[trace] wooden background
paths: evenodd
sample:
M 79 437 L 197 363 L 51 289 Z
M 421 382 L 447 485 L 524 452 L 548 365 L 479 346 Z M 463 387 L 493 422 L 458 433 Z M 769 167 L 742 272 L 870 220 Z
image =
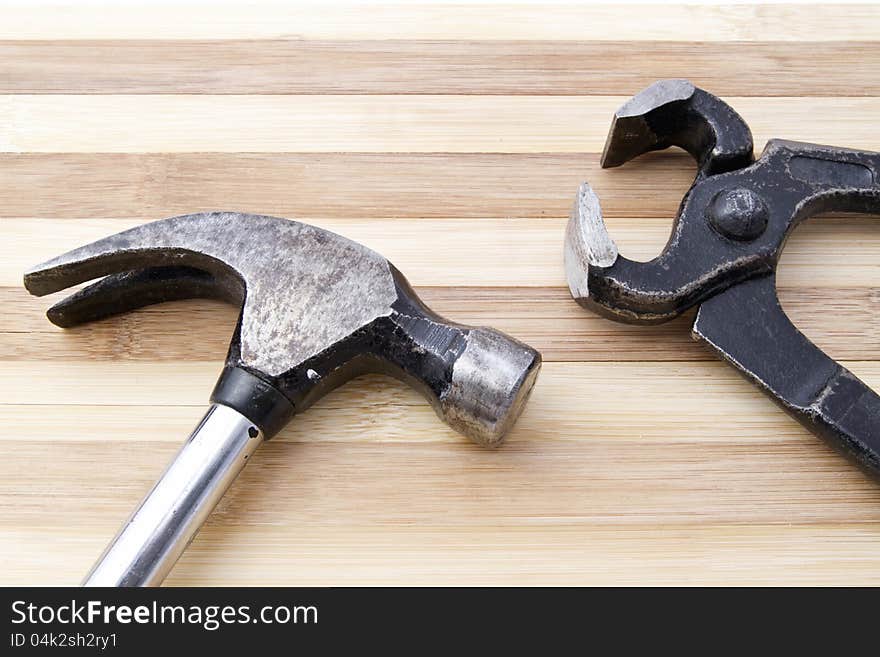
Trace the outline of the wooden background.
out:
M 93 4 L 76 9 L 23 4 L 0 9 L 0 552 L 3 584 L 76 584 L 201 416 L 235 322 L 235 310 L 210 301 L 174 302 L 71 331 L 57 330 L 42 315 L 54 299 L 32 299 L 21 287 L 22 271 L 38 261 L 138 223 L 188 211 L 227 209 L 294 217 L 341 233 L 379 250 L 405 272 L 428 304 L 454 320 L 495 325 L 541 349 L 546 361 L 530 405 L 504 448 L 485 452 L 446 428 L 416 393 L 383 377 L 362 379 L 329 396 L 261 449 L 168 579 L 168 584 L 513 584 L 752 583 L 880 584 L 880 488 L 808 433 L 690 337 L 687 320 L 652 328 L 627 327 L 592 316 L 569 300 L 562 267 L 563 228 L 579 180 L 589 179 L 602 199 L 611 233 L 626 256 L 647 259 L 659 252 L 694 168 L 681 152 L 658 154 L 609 172 L 598 169 L 598 156 L 614 109 L 629 96 L 660 77 L 685 77 L 728 100 L 751 124 L 758 149 L 772 136 L 880 150 L 880 9 L 871 6 L 581 7 L 522 6 L 307 8 L 167 7 L 122 10 Z M 821 218 L 797 231 L 785 252 L 779 278 L 783 305 L 806 334 L 874 387 L 880 386 L 880 233 L 872 219 L 854 216 Z

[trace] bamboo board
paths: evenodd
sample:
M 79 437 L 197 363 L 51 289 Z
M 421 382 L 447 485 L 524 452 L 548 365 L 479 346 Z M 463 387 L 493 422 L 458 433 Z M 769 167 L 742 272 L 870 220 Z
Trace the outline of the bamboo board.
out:
M 602 199 L 610 230 L 626 256 L 648 260 L 661 249 L 694 165 L 681 153 L 655 154 L 610 172 L 597 165 L 612 112 L 625 98 L 660 77 L 685 77 L 730 101 L 752 126 L 758 148 L 772 136 L 880 150 L 876 126 L 880 100 L 880 8 L 869 6 L 644 6 L 452 5 L 321 8 L 160 6 L 124 10 L 95 3 L 46 7 L 23 3 L 0 8 L 0 415 L 5 430 L 0 443 L 0 584 L 76 584 L 201 415 L 233 328 L 236 310 L 211 301 L 172 302 L 69 331 L 56 330 L 42 315 L 53 300 L 30 298 L 20 285 L 24 269 L 57 253 L 140 222 L 178 213 L 221 208 L 289 216 L 337 231 L 379 250 L 405 272 L 429 305 L 456 321 L 494 325 L 540 348 L 546 361 L 530 405 L 504 447 L 490 452 L 477 448 L 441 424 L 418 395 L 395 381 L 369 376 L 333 393 L 260 449 L 168 579 L 172 585 L 517 584 L 880 584 L 880 487 L 825 446 L 689 337 L 688 317 L 657 328 L 623 326 L 588 314 L 568 298 L 561 261 L 564 224 L 579 180 L 589 179 Z M 880 238 L 870 217 L 829 215 L 801 227 L 788 243 L 778 279 L 784 307 L 807 335 L 874 387 L 880 387 Z

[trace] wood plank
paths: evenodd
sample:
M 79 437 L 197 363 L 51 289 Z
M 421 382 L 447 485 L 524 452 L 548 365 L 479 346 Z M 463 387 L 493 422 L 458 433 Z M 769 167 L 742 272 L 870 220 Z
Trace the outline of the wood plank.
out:
M 434 311 L 464 324 L 493 326 L 521 339 L 541 351 L 545 361 L 714 361 L 714 353 L 690 337 L 691 314 L 660 326 L 635 326 L 612 322 L 580 308 L 571 299 L 566 287 L 533 288 L 419 287 L 416 292 Z M 56 299 L 30 297 L 23 288 L 0 288 L 0 340 L 5 346 L 4 360 L 45 361 L 203 361 L 224 356 L 237 318 L 237 310 L 220 302 L 201 300 L 167 303 L 63 332 L 50 324 L 42 314 Z M 877 311 L 877 290 L 871 286 L 815 290 L 811 288 L 782 288 L 779 294 L 784 307 L 797 326 L 836 360 L 880 360 L 880 315 Z
M 774 446 L 796 442 L 809 452 L 832 452 L 766 398 L 760 391 L 721 361 L 683 363 L 644 362 L 588 363 L 545 363 L 529 405 L 509 437 L 511 443 L 608 440 L 617 443 L 714 443 Z M 200 417 L 222 366 L 222 355 L 205 362 L 158 362 L 4 361 L 0 376 L 0 413 L 8 430 L 0 440 L 17 444 L 46 441 L 112 443 L 147 443 L 169 441 L 177 446 Z M 274 439 L 292 442 L 467 442 L 437 419 L 429 405 L 413 390 L 389 377 L 371 376 L 350 383 L 327 396 Z M 846 365 L 872 387 L 880 383 L 880 362 L 845 361 Z M 48 406 L 57 406 L 55 422 L 44 422 Z M 670 406 L 670 400 L 700 400 L 699 404 Z M 102 430 L 101 419 L 107 419 L 113 431 Z M 66 417 L 82 421 L 60 424 Z
M 847 582 L 860 587 L 877 581 L 877 525 L 867 524 L 810 526 L 688 527 L 681 529 L 669 525 L 643 530 L 598 528 L 579 532 L 564 528 L 549 533 L 543 522 L 534 527 L 516 531 L 489 529 L 483 532 L 422 531 L 406 528 L 388 533 L 386 526 L 373 530 L 340 531 L 335 537 L 303 535 L 297 528 L 277 530 L 277 550 L 263 552 L 261 539 L 272 534 L 225 536 L 222 531 L 203 535 L 201 546 L 184 559 L 180 570 L 170 578 L 173 585 L 194 582 L 209 584 L 225 578 L 243 559 L 244 554 L 259 555 L 230 577 L 241 584 L 257 581 L 278 586 L 276 555 L 296 545 L 306 557 L 281 576 L 291 583 L 353 583 L 424 582 L 450 585 L 460 582 L 501 585 L 506 583 L 571 585 L 592 583 L 645 585 L 651 583 L 671 585 L 706 583 L 825 584 Z M 334 552 L 326 553 L 328 542 Z M 288 539 L 297 534 L 296 544 Z
M 560 260 L 563 231 L 577 184 L 587 178 L 601 197 L 611 233 L 626 256 L 646 260 L 660 251 L 695 167 L 682 153 L 655 154 L 614 171 L 597 168 L 612 111 L 622 100 L 658 78 L 685 76 L 731 102 L 752 125 L 759 149 L 770 136 L 880 150 L 874 120 L 880 108 L 880 5 L 857 5 L 449 5 L 296 6 L 274 2 L 250 6 L 153 3 L 149 6 L 13 0 L 0 6 L 0 418 L 0 552 L 7 562 L 0 584 L 75 584 L 196 423 L 220 369 L 236 310 L 208 300 L 166 304 L 66 332 L 49 325 L 42 313 L 56 298 L 31 298 L 21 287 L 22 272 L 41 259 L 147 220 L 199 210 L 234 209 L 300 218 L 366 243 L 396 262 L 432 307 L 458 321 L 497 326 L 539 347 L 547 358 L 533 397 L 505 446 L 487 452 L 446 427 L 417 393 L 391 378 L 364 377 L 327 396 L 259 450 L 168 580 L 169 584 L 880 584 L 880 487 L 776 407 L 765 395 L 688 336 L 689 317 L 658 327 L 631 327 L 599 318 L 570 301 Z M 873 387 L 880 388 L 879 238 L 867 216 L 825 216 L 796 231 L 786 247 L 779 276 L 783 305 L 804 332 Z
M 876 523 L 789 525 L 775 522 L 761 525 L 691 525 L 680 527 L 667 523 L 657 527 L 615 527 L 602 524 L 587 526 L 559 521 L 533 522 L 522 527 L 446 526 L 441 522 L 406 524 L 312 526 L 294 524 L 275 518 L 270 522 L 250 525 L 234 530 L 208 522 L 165 582 L 172 586 L 250 586 L 527 585 L 838 585 L 864 586 L 880 584 L 877 535 L 880 528 Z M 77 585 L 116 528 L 109 519 L 98 528 L 67 523 L 51 527 L 4 528 L 0 535 L 0 553 L 14 555 L 15 568 L 0 571 L 0 584 Z
M 607 365 L 595 367 L 547 365 L 528 409 L 508 443 L 497 450 L 481 450 L 445 428 L 413 391 L 388 379 L 363 379 L 327 397 L 259 451 L 175 572 L 173 583 L 205 583 L 243 565 L 242 582 L 262 581 L 265 555 L 279 546 L 307 556 L 284 560 L 283 577 L 323 584 L 364 576 L 369 564 L 345 559 L 355 542 L 377 546 L 372 563 L 380 579 L 448 578 L 452 581 L 520 581 L 509 559 L 535 562 L 523 578 L 595 578 L 600 563 L 612 579 L 621 577 L 625 564 L 610 565 L 605 551 L 631 545 L 633 559 L 641 559 L 666 532 L 679 538 L 663 542 L 665 559 L 683 558 L 682 543 L 703 535 L 700 559 L 720 559 L 732 578 L 780 577 L 749 567 L 748 561 L 791 548 L 790 537 L 796 527 L 825 546 L 841 533 L 848 538 L 836 552 L 815 551 L 830 582 L 847 577 L 836 560 L 845 557 L 855 575 L 871 565 L 880 537 L 876 485 L 814 438 L 721 363 L 686 366 Z M 202 409 L 165 405 L 196 400 L 189 386 L 205 389 L 217 369 L 209 364 L 137 367 L 118 363 L 102 372 L 104 391 L 68 384 L 84 366 L 67 365 L 51 374 L 66 384 L 33 393 L 58 411 L 59 422 L 44 422 L 46 405 L 0 404 L 6 439 L 15 441 L 17 458 L 0 461 L 0 516 L 11 528 L 2 532 L 4 547 L 28 548 L 37 541 L 46 557 L 41 577 L 79 577 L 173 452 Z M 451 563 L 431 575 L 416 565 L 427 554 L 413 527 L 426 539 L 436 534 L 446 536 L 429 553 Z M 568 555 L 556 576 L 534 547 L 546 539 Z M 476 576 L 471 551 L 486 545 L 507 556 Z M 703 400 L 688 407 L 688 418 L 656 412 L 671 397 Z M 705 582 L 724 574 L 692 563 L 690 577 Z M 21 461 L 40 464 L 23 482 L 10 471 Z M 390 551 L 415 565 L 399 571 L 387 566 Z M 869 383 L 880 380 L 877 364 L 849 364 L 866 370 Z M 334 545 L 338 552 L 315 552 L 308 545 Z M 329 565 L 341 559 L 350 565 L 331 575 Z M 63 562 L 53 555 L 70 544 L 73 551 Z M 724 555 L 732 540 L 742 561 Z M 92 405 L 100 397 L 125 406 Z M 602 550 L 583 548 L 601 537 Z M 804 578 L 804 572 L 795 568 L 787 576 Z M 56 406 L 80 398 L 85 404 Z M 32 570 L 23 562 L 17 577 Z M 279 507 L 277 499 L 297 501 Z M 24 378 L 14 371 L 7 381 Z M 6 380 L 0 394 L 8 400 Z
M 292 5 L 275 2 L 249 2 L 246 7 L 223 3 L 207 5 L 189 2 L 119 6 L 111 3 L 71 3 L 13 0 L 0 6 L 0 39 L 34 40 L 103 39 L 203 39 L 336 39 L 385 40 L 399 38 L 424 39 L 539 40 L 573 41 L 602 40 L 610 34 L 625 41 L 679 40 L 684 31 L 714 41 L 750 42 L 763 40 L 788 41 L 878 40 L 880 17 L 877 7 L 868 4 L 812 5 L 808 11 L 793 5 L 700 6 L 684 4 L 509 4 L 500 12 L 497 3 L 466 4 L 334 3 L 330 12 L 321 4 Z
M 353 218 L 330 219 L 311 217 L 301 219 L 365 244 L 393 262 L 415 286 L 522 287 L 563 287 L 567 286 L 561 257 L 566 219 L 546 218 L 482 218 L 478 220 L 455 218 L 420 218 L 416 220 Z M 838 217 L 822 217 L 805 223 L 792 234 L 783 253 L 778 278 L 780 286 L 819 289 L 877 286 L 880 265 L 875 254 L 880 247 L 880 235 L 869 218 L 857 215 Z M 0 286 L 20 287 L 24 270 L 68 250 L 140 223 L 140 218 L 82 220 L 21 218 L 0 220 Z M 622 254 L 637 260 L 647 260 L 659 254 L 669 237 L 671 219 L 610 217 L 606 223 Z M 226 207 L 248 207 L 232 203 Z
M 614 442 L 595 438 L 578 442 L 512 443 L 493 451 L 466 444 L 412 443 L 310 443 L 270 442 L 260 447 L 212 517 L 211 525 L 232 535 L 249 526 L 276 523 L 298 527 L 440 525 L 478 532 L 480 526 L 502 528 L 545 523 L 552 532 L 556 523 L 625 527 L 769 524 L 784 519 L 787 524 L 874 523 L 873 543 L 880 546 L 880 495 L 874 482 L 835 453 L 808 448 L 809 442 L 753 445 Z M 127 443 L 119 445 L 63 443 L 64 459 L 60 459 L 58 443 L 26 442 L 20 446 L 22 459 L 43 465 L 30 481 L 8 486 L 16 465 L 6 460 L 1 464 L 0 503 L 5 527 L 74 527 L 106 540 L 147 491 L 179 446 Z M 46 495 L 53 495 L 53 504 L 47 509 Z M 292 502 L 280 510 L 278 500 Z M 63 486 L 64 495 L 51 494 Z M 701 496 L 701 505 L 690 503 Z
M 434 217 L 567 217 L 579 182 L 587 178 L 602 195 L 606 216 L 673 216 L 694 175 L 693 163 L 685 154 L 652 154 L 617 170 L 602 170 L 595 154 L 349 154 L 341 153 L 295 154 L 199 153 L 177 154 L 6 154 L 0 154 L 0 217 L 42 217 L 75 218 L 127 217 L 150 219 L 203 210 L 230 209 L 292 217 L 366 217 L 411 218 Z
M 0 218 L 36 217 L 92 219 L 110 217 L 125 217 L 149 220 L 191 212 L 230 209 L 298 218 L 427 218 L 568 217 L 578 184 L 587 179 L 601 198 L 605 218 L 674 218 L 682 197 L 692 182 L 694 171 L 692 160 L 681 152 L 649 153 L 620 168 L 602 169 L 595 154 L 379 154 L 338 153 L 296 154 L 183 153 L 173 154 L 0 154 Z
M 880 94 L 880 78 L 875 75 L 877 41 L 735 42 L 712 42 L 711 35 L 688 29 L 683 41 L 598 41 L 388 40 L 372 41 L 280 40 L 176 41 L 172 40 L 0 41 L 0 93 L 61 93 L 136 94 L 165 93 L 262 94 L 400 94 L 630 95 L 659 79 L 686 75 L 697 85 L 725 96 L 870 96 Z
M 613 113 L 628 98 L 623 96 L 592 97 L 384 95 L 366 96 L 336 95 L 312 96 L 117 95 L 105 96 L 82 95 L 16 95 L 0 97 L 0 148 L 9 152 L 144 153 L 199 152 L 394 152 L 601 153 Z M 875 118 L 880 112 L 880 98 L 752 98 L 734 97 L 726 99 L 749 124 L 759 149 L 773 137 L 880 150 L 880 136 L 876 135 Z M 841 122 L 842 114 L 852 118 Z

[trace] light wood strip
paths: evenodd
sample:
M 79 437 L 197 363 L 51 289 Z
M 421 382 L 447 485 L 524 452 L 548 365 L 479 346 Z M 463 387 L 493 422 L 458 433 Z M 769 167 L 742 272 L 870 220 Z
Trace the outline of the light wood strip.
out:
M 344 219 L 302 218 L 305 222 L 315 224 L 365 244 L 393 262 L 415 286 L 443 286 L 566 287 L 562 256 L 566 219 L 536 218 L 502 219 L 422 219 L 412 221 L 353 218 Z M 870 217 L 858 215 L 846 217 L 819 217 L 796 228 L 783 253 L 778 279 L 779 286 L 815 289 L 874 286 L 878 284 L 880 235 Z M 20 287 L 23 273 L 37 263 L 84 244 L 140 223 L 131 219 L 66 220 L 18 218 L 0 220 L 0 286 Z M 609 217 L 608 228 L 623 254 L 638 260 L 647 260 L 659 254 L 668 239 L 672 217 L 663 219 Z
M 444 519 L 416 524 L 388 523 L 366 526 L 354 524 L 320 527 L 292 524 L 278 519 L 231 530 L 208 522 L 167 579 L 168 586 L 228 586 L 491 585 L 794 585 L 880 585 L 877 523 L 794 525 L 785 524 L 676 526 L 667 522 L 657 527 L 620 527 L 537 521 L 521 527 L 470 526 L 465 529 L 442 524 Z M 77 585 L 117 527 L 109 517 L 99 527 L 74 525 L 68 521 L 52 527 L 3 528 L 0 532 L 0 553 L 15 555 L 14 567 L 0 570 L 0 584 Z M 297 506 L 303 501 L 295 498 L 288 506 Z
M 636 326 L 609 321 L 581 308 L 572 301 L 566 287 L 484 288 L 470 287 L 419 287 L 417 293 L 433 310 L 455 321 L 471 325 L 490 325 L 511 334 L 540 350 L 545 361 L 689 361 L 714 360 L 714 353 L 690 337 L 691 314 L 664 325 Z M 160 305 L 66 331 L 52 326 L 43 314 L 56 298 L 33 298 L 22 288 L 0 288 L 0 339 L 5 347 L 4 360 L 47 361 L 195 361 L 215 359 L 224 356 L 237 318 L 237 309 L 219 302 L 195 300 Z M 780 299 L 790 317 L 801 330 L 836 360 L 880 360 L 880 313 L 877 309 L 878 293 L 874 287 L 818 289 L 808 288 L 781 288 Z
M 202 152 L 398 152 L 601 153 L 613 114 L 627 97 L 437 96 L 265 96 L 155 95 L 151 96 L 15 95 L 0 97 L 0 149 L 11 152 L 139 153 Z M 750 125 L 758 150 L 772 137 L 880 150 L 875 118 L 880 112 L 880 98 L 738 98 L 725 98 Z M 842 114 L 854 118 L 840 121 Z
M 712 42 L 711 37 L 682 24 L 677 41 L 626 42 L 612 31 L 604 34 L 604 41 L 537 41 L 413 40 L 369 41 L 250 40 L 208 41 L 103 40 L 99 41 L 0 41 L 0 93 L 35 93 L 140 94 L 165 93 L 260 94 L 378 94 L 630 95 L 659 79 L 686 76 L 698 85 L 724 96 L 844 96 L 880 94 L 880 79 L 875 75 L 877 40 L 794 42 Z
M 491 451 L 464 443 L 293 443 L 274 440 L 260 447 L 211 518 L 211 526 L 231 537 L 268 524 L 327 531 L 346 526 L 369 528 L 416 526 L 443 526 L 478 535 L 490 528 L 535 531 L 539 528 L 563 538 L 565 526 L 627 529 L 727 525 L 729 530 L 776 522 L 793 525 L 872 523 L 871 542 L 880 546 L 880 493 L 874 481 L 811 436 L 768 444 L 753 444 L 614 441 L 590 434 L 580 441 L 515 441 Z M 18 469 L 13 459 L 0 463 L 0 506 L 4 525 L 22 530 L 49 526 L 106 540 L 129 513 L 179 447 L 175 444 L 126 443 L 122 444 L 25 442 L 19 445 L 21 459 L 42 466 L 28 480 L 9 485 Z M 45 505 L 46 495 L 52 495 L 53 505 Z M 63 487 L 65 494 L 50 493 Z
M 346 39 L 383 40 L 399 38 L 422 39 L 541 40 L 573 41 L 602 40 L 613 34 L 617 39 L 634 41 L 677 40 L 685 33 L 704 40 L 747 42 L 759 40 L 797 41 L 878 40 L 880 13 L 874 5 L 812 5 L 808 11 L 793 5 L 703 6 L 617 3 L 577 5 L 540 3 L 515 5 L 446 3 L 388 3 L 363 5 L 356 3 L 292 4 L 275 2 L 249 2 L 247 7 L 218 3 L 192 3 L 121 5 L 107 2 L 69 3 L 16 0 L 0 6 L 0 39 L 44 40 L 117 38 L 122 39 Z
M 510 442 L 541 443 L 556 441 L 609 440 L 619 443 L 711 442 L 777 445 L 811 435 L 772 403 L 763 394 L 724 363 L 715 361 L 686 363 L 545 363 L 526 411 L 510 435 Z M 152 362 L 4 361 L 0 376 L 0 412 L 8 429 L 0 441 L 39 442 L 48 439 L 67 442 L 171 442 L 178 444 L 199 418 L 222 367 L 222 355 L 210 362 Z M 464 439 L 440 422 L 419 394 L 389 377 L 371 376 L 348 384 L 329 395 L 287 428 L 276 440 L 294 442 L 460 442 Z M 871 387 L 880 384 L 880 362 L 844 362 Z M 56 422 L 44 424 L 47 406 L 57 406 Z M 88 419 L 109 418 L 109 427 L 121 430 L 119 435 Z M 701 400 L 686 406 L 669 406 L 670 399 Z M 814 445 L 807 440 L 805 449 L 821 450 L 818 439 Z M 63 425 L 66 416 L 83 420 Z M 161 430 L 165 425 L 179 429 L 170 433 Z M 156 414 L 157 407 L 170 409 L 168 413 Z

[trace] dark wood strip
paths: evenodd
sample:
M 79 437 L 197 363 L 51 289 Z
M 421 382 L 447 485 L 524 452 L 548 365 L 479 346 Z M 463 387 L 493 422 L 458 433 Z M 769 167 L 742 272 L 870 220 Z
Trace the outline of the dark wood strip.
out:
M 482 94 L 629 95 L 658 79 L 684 76 L 720 95 L 875 95 L 880 93 L 880 78 L 877 74 L 880 50 L 875 42 L 739 42 L 517 41 L 399 40 L 377 41 L 231 40 L 209 41 L 101 40 L 93 41 L 0 41 L 0 93 L 229 93 L 376 94 L 399 93 L 448 94 Z
M 165 154 L 0 154 L 0 216 L 76 218 L 125 217 L 149 219 L 205 210 L 227 209 L 294 217 L 464 217 L 567 217 L 579 182 L 588 179 L 603 199 L 603 209 L 607 216 L 672 217 L 695 172 L 691 160 L 682 153 L 651 154 L 618 169 L 601 170 L 597 154 L 363 154 L 341 153 L 299 154 L 277 153 L 251 154 L 197 153 Z

